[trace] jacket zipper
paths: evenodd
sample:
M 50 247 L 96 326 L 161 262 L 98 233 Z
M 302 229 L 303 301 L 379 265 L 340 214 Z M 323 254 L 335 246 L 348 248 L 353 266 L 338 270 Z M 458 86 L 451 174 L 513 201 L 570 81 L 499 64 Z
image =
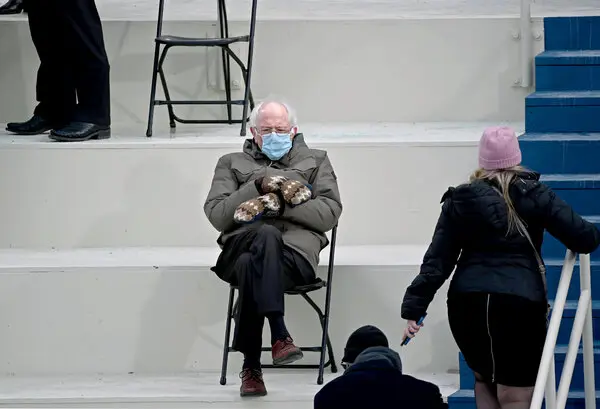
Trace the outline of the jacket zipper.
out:
M 493 350 L 493 343 L 490 329 L 489 316 L 490 294 L 487 295 L 486 316 L 486 323 L 488 335 L 490 343 L 490 350 L 492 365 L 492 378 L 491 380 L 493 384 L 495 381 L 495 360 Z

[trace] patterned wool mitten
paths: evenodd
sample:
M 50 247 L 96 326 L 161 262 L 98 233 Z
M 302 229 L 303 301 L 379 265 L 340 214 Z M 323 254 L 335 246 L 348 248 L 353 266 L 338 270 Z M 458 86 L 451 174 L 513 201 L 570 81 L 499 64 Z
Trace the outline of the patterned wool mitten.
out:
M 285 202 L 292 206 L 296 206 L 304 203 L 311 199 L 312 195 L 312 192 L 310 187 L 303 184 L 303 183 L 293 180 L 288 180 L 282 184 L 281 188 L 281 192 Z
M 282 206 L 279 198 L 275 193 L 270 193 L 247 201 L 239 205 L 234 213 L 234 221 L 237 223 L 251 223 L 263 217 L 277 217 L 281 212 Z
M 288 180 L 288 178 L 281 176 L 274 175 L 272 176 L 267 176 L 256 181 L 257 187 L 259 191 L 263 194 L 272 193 L 278 192 L 281 188 L 282 184 Z

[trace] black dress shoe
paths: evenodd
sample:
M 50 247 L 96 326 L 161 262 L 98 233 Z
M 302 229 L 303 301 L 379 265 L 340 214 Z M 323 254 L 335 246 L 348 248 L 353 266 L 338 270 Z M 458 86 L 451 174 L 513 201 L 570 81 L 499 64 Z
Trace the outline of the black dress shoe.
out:
M 5 4 L 1 6 L 0 7 L 0 14 L 2 15 L 15 14 L 19 14 L 24 11 L 24 7 L 23 0 L 10 0 Z
M 100 126 L 95 124 L 82 122 L 72 122 L 64 127 L 52 130 L 50 134 L 50 138 L 56 141 L 63 142 L 74 142 L 85 141 L 93 139 L 108 139 L 111 135 L 111 131 L 109 126 Z
M 42 117 L 37 115 L 33 115 L 33 117 L 26 122 L 12 123 L 8 123 L 6 127 L 7 131 L 20 135 L 35 135 L 44 133 L 52 129 L 53 127 L 51 123 Z

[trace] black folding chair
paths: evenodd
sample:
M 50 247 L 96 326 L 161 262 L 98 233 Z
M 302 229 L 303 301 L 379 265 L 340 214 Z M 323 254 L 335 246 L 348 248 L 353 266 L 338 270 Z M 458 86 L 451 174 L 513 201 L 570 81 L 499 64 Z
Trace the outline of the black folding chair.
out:
M 330 253 L 327 276 L 327 280 L 318 279 L 312 284 L 297 287 L 285 292 L 289 295 L 299 295 L 303 297 L 316 313 L 320 322 L 322 329 L 321 345 L 313 347 L 300 347 L 301 350 L 307 352 L 316 352 L 320 353 L 320 357 L 319 364 L 295 364 L 276 366 L 270 364 L 261 366 L 265 368 L 291 369 L 295 368 L 310 369 L 318 369 L 317 384 L 322 385 L 324 369 L 330 365 L 332 373 L 337 373 L 337 367 L 335 362 L 333 350 L 328 331 L 334 262 L 337 231 L 337 226 L 332 230 L 330 244 Z M 232 321 L 237 311 L 238 301 L 235 296 L 236 286 L 230 286 L 224 345 L 222 366 L 220 384 L 225 386 L 227 372 L 228 358 L 229 352 L 236 352 L 230 345 L 231 329 Z M 310 298 L 309 293 L 322 288 L 326 288 L 325 310 L 323 313 L 320 307 Z M 263 347 L 262 352 L 271 351 L 271 348 Z M 325 362 L 325 356 L 328 352 L 328 360 Z
M 170 127 L 175 128 L 177 122 L 188 124 L 228 124 L 241 123 L 240 135 L 245 136 L 249 108 L 254 109 L 254 102 L 250 88 L 254 46 L 257 4 L 257 0 L 252 0 L 250 26 L 249 35 L 230 37 L 225 0 L 218 0 L 218 10 L 220 34 L 220 38 L 202 38 L 184 37 L 162 34 L 163 17 L 165 0 L 159 0 L 159 7 L 152 79 L 147 132 L 147 138 L 152 136 L 154 109 L 156 105 L 167 105 Z M 220 47 L 222 52 L 223 74 L 225 85 L 226 100 L 172 100 L 168 88 L 163 66 L 167 53 L 172 47 Z M 227 105 L 227 119 L 211 119 L 197 120 L 180 118 L 174 112 L 173 105 Z M 231 100 L 231 71 L 230 58 L 240 67 L 245 85 L 244 100 Z M 231 49 L 230 44 L 248 42 L 248 56 L 246 66 L 242 61 Z M 232 114 L 232 105 L 243 105 L 242 119 L 233 119 Z M 165 100 L 156 99 L 157 76 L 159 76 L 165 96 Z

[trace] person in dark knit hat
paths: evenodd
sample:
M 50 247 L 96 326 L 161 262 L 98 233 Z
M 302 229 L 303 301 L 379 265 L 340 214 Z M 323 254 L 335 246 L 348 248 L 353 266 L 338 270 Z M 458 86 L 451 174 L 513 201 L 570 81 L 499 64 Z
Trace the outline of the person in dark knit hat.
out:
M 342 367 L 345 369 L 353 363 L 359 354 L 369 347 L 389 347 L 389 343 L 387 338 L 383 332 L 377 327 L 370 325 L 361 327 L 353 332 L 348 339 L 344 352 L 344 356 L 342 359 Z
M 439 388 L 433 384 L 402 373 L 402 363 L 398 353 L 389 348 L 389 343 L 387 338 L 381 330 L 373 326 L 368 325 L 360 328 L 353 332 L 348 339 L 342 363 L 345 369 L 344 374 L 326 384 L 316 395 L 314 399 L 314 409 L 363 409 L 367 408 L 380 409 L 402 409 L 406 408 L 433 409 L 446 409 L 448 405 L 443 402 Z

